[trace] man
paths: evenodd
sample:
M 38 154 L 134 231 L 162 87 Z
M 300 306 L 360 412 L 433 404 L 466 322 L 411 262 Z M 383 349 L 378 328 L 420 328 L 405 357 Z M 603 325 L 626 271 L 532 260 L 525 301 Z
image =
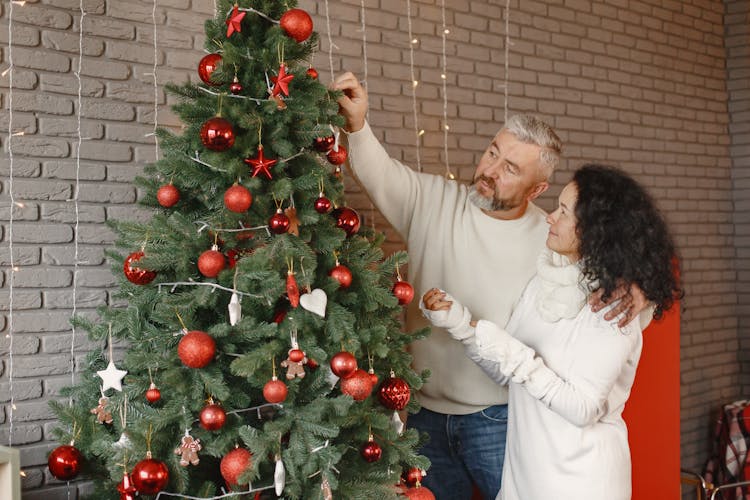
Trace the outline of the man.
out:
M 492 140 L 476 168 L 472 185 L 468 187 L 435 175 L 418 173 L 389 157 L 366 123 L 367 93 L 353 74 L 348 72 L 336 78 L 332 87 L 345 93 L 339 100 L 340 112 L 345 118 L 348 135 L 350 164 L 355 175 L 374 203 L 405 241 L 410 255 L 409 278 L 418 296 L 435 286 L 449 290 L 458 301 L 469 306 L 475 315 L 505 326 L 517 300 L 536 269 L 536 261 L 547 237 L 546 213 L 532 202 L 548 188 L 548 180 L 559 162 L 561 142 L 550 126 L 529 115 L 512 116 Z M 413 343 L 410 348 L 415 371 L 430 370 L 431 374 L 418 396 L 422 411 L 409 417 L 408 425 L 429 434 L 431 440 L 421 451 L 433 464 L 423 483 L 440 499 L 471 499 L 473 482 L 485 498 L 494 499 L 500 488 L 507 422 L 507 388 L 499 386 L 465 355 L 461 344 L 453 341 L 445 330 L 433 327 L 430 337 Z M 417 300 L 411 303 L 406 312 L 407 329 L 412 330 L 430 325 L 420 314 Z M 624 300 L 612 315 L 618 314 L 630 306 L 630 300 Z

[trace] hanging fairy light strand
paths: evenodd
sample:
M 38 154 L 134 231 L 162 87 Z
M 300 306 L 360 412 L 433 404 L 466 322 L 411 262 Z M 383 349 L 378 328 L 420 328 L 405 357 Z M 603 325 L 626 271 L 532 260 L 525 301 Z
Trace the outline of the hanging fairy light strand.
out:
M 364 0 L 360 0 L 361 24 L 363 59 L 363 85 L 366 90 L 368 89 L 368 63 L 367 44 L 366 21 L 366 9 Z M 370 221 L 370 225 L 374 232 L 376 229 L 376 222 L 375 224 L 376 214 L 374 205 L 371 200 L 369 204 Z M 366 112 L 366 119 L 369 123 L 369 105 Z
M 450 180 L 456 179 L 450 168 L 448 145 L 448 134 L 450 127 L 448 121 L 448 109 L 447 86 L 447 66 L 446 43 L 447 36 L 450 32 L 446 25 L 446 17 L 445 0 L 442 0 L 441 4 L 442 22 L 442 71 L 441 75 L 442 83 L 443 107 L 443 127 L 444 149 L 445 177 Z
M 158 126 L 158 93 L 157 70 L 158 56 L 157 33 L 157 23 L 156 18 L 157 0 L 153 0 L 152 11 L 152 22 L 153 54 L 153 65 L 151 75 L 153 79 L 153 106 L 154 120 L 153 131 L 155 150 L 155 161 L 158 161 L 160 154 L 159 149 L 160 147 L 157 134 Z
M 424 134 L 424 130 L 419 130 L 416 90 L 419 83 L 415 76 L 414 59 L 414 47 L 419 41 L 413 36 L 412 23 L 411 0 L 407 0 L 407 17 L 409 44 L 410 73 L 412 90 L 413 116 L 416 146 L 416 153 L 417 171 L 422 172 L 420 149 L 421 136 Z
M 505 39 L 504 84 L 504 123 L 507 122 L 508 116 L 508 97 L 509 75 L 509 51 L 510 41 L 509 28 L 510 6 L 510 0 L 506 0 L 505 13 Z
M 330 75 L 330 81 L 333 82 L 335 78 L 334 72 L 333 61 L 333 46 L 331 31 L 329 9 L 329 4 L 328 0 L 325 0 L 325 10 L 326 24 L 328 43 L 328 52 Z

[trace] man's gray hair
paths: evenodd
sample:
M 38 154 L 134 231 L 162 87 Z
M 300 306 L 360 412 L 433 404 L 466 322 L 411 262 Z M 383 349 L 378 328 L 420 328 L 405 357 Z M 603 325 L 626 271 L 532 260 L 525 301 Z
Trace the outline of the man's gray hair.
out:
M 535 144 L 541 148 L 540 161 L 541 172 L 545 179 L 549 180 L 555 169 L 559 164 L 562 148 L 562 142 L 551 127 L 546 123 L 534 115 L 524 114 L 518 114 L 510 117 L 506 122 L 503 128 L 511 133 L 522 142 L 529 144 Z

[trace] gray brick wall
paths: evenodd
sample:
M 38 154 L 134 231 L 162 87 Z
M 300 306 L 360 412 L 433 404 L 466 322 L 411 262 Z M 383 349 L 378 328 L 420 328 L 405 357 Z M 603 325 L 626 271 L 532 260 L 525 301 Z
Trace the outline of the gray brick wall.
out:
M 570 0 L 554 2 L 512 0 L 510 20 L 509 111 L 539 113 L 557 128 L 566 145 L 564 163 L 542 205 L 548 209 L 575 167 L 590 159 L 618 164 L 638 177 L 659 200 L 681 247 L 687 291 L 682 324 L 682 464 L 697 470 L 706 457 L 716 407 L 738 397 L 750 379 L 739 361 L 750 362 L 745 328 L 748 293 L 747 267 L 750 219 L 747 215 L 748 111 L 748 0 Z M 77 310 L 85 315 L 109 301 L 113 281 L 102 253 L 114 240 L 104 221 L 131 216 L 138 193 L 131 181 L 155 155 L 149 134 L 153 126 L 153 51 L 152 2 L 145 0 L 84 0 L 81 127 L 83 137 L 78 187 L 76 182 L 78 34 L 81 19 L 78 0 L 28 0 L 24 6 L 14 6 L 13 51 L 14 65 L 13 132 L 25 132 L 13 138 L 13 196 L 24 205 L 13 207 L 13 262 L 18 271 L 9 270 L 8 77 L 0 77 L 2 103 L 0 177 L 0 444 L 9 441 L 8 281 L 14 278 L 13 345 L 13 445 L 21 447 L 26 498 L 66 498 L 68 488 L 49 477 L 45 465 L 53 422 L 47 404 L 70 379 L 70 360 L 74 225 L 73 194 L 79 188 Z M 503 119 L 505 46 L 503 0 L 466 0 L 447 2 L 448 111 L 450 160 L 454 174 L 468 181 L 481 152 Z M 416 160 L 405 1 L 401 0 L 366 0 L 368 73 L 371 96 L 370 122 L 393 156 L 413 165 Z M 443 173 L 443 112 L 441 66 L 441 1 L 413 0 L 418 118 L 422 130 L 420 155 L 424 171 Z M 159 123 L 178 127 L 161 84 L 197 79 L 195 68 L 203 47 L 202 21 L 214 10 L 210 0 L 158 0 L 156 7 Z M 334 72 L 347 69 L 364 74 L 359 0 L 329 0 Z M 300 6 L 312 14 L 323 46 L 314 63 L 324 81 L 330 80 L 324 1 L 300 0 Z M 389 249 L 402 245 L 362 193 L 352 184 L 349 199 L 367 219 L 389 235 Z M 8 2 L 1 7 L 2 68 L 8 68 Z M 78 334 L 75 356 L 80 360 L 90 344 Z

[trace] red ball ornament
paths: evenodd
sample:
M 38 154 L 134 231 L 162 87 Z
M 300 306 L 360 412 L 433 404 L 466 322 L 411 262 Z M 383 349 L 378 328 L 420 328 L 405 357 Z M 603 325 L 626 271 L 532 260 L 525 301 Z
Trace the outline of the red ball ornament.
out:
M 140 494 L 151 495 L 155 495 L 165 487 L 169 480 L 169 472 L 165 463 L 161 461 L 150 458 L 150 453 L 147 453 L 147 458 L 137 463 L 133 469 L 131 474 L 133 484 Z
M 413 300 L 414 296 L 414 290 L 411 284 L 402 280 L 398 280 L 394 285 L 392 289 L 392 293 L 396 296 L 400 305 L 407 305 Z
M 59 480 L 63 481 L 67 481 L 78 475 L 83 461 L 83 456 L 79 450 L 72 445 L 63 445 L 54 449 L 48 457 L 48 467 L 52 475 Z
M 321 214 L 325 214 L 329 212 L 332 206 L 331 201 L 320 192 L 320 196 L 315 200 L 314 204 L 314 208 L 317 212 Z
M 368 371 L 373 387 L 375 387 L 376 386 L 378 382 L 378 378 L 377 374 L 375 374 L 373 369 L 371 367 Z
M 300 362 L 305 358 L 305 354 L 302 350 L 298 349 L 291 349 L 288 354 L 288 357 L 290 361 L 295 362 Z
M 125 260 L 123 268 L 125 276 L 129 281 L 137 285 L 146 285 L 155 279 L 157 272 L 143 269 L 136 266 L 135 263 L 145 255 L 143 251 L 132 252 Z
M 421 469 L 417 467 L 413 467 L 406 471 L 402 475 L 402 479 L 408 486 L 413 487 L 418 483 L 422 483 L 421 482 L 425 476 L 425 472 Z
M 336 226 L 343 230 L 350 236 L 358 232 L 360 225 L 360 219 L 356 211 L 347 207 L 340 207 L 333 211 L 332 215 L 336 220 Z
M 160 391 L 152 381 L 149 388 L 145 394 L 146 399 L 151 403 L 159 401 L 161 397 Z
M 208 334 L 202 331 L 191 331 L 183 336 L 178 345 L 178 356 L 184 365 L 191 368 L 201 368 L 206 366 L 213 360 L 216 350 L 216 345 L 214 339 Z
M 271 380 L 264 385 L 263 392 L 264 399 L 269 403 L 275 404 L 283 402 L 286 398 L 288 393 L 288 389 L 286 385 L 276 377 L 274 376 Z
M 276 213 L 270 218 L 268 223 L 270 231 L 276 234 L 282 234 L 287 232 L 290 225 L 290 221 L 287 215 L 282 212 L 279 208 Z
M 335 165 L 341 165 L 346 161 L 348 156 L 347 151 L 343 146 L 339 144 L 337 150 L 332 149 L 327 153 L 327 157 L 329 162 Z
M 232 82 L 229 87 L 230 91 L 233 95 L 237 95 L 241 93 L 243 89 L 243 87 L 236 76 L 235 76 Z
M 351 353 L 344 351 L 338 353 L 331 358 L 330 365 L 332 372 L 337 376 L 341 378 L 345 378 L 351 375 L 356 371 L 358 367 L 356 359 Z
M 137 489 L 134 485 L 131 477 L 128 472 L 124 472 L 123 478 L 116 488 L 120 495 L 120 500 L 135 500 L 136 498 Z
M 224 195 L 224 203 L 228 210 L 238 213 L 242 213 L 248 210 L 252 203 L 252 196 L 249 190 L 245 187 L 239 184 L 235 184 L 229 188 L 228 188 Z
M 198 74 L 202 81 L 208 85 L 213 86 L 221 85 L 221 82 L 216 82 L 211 80 L 211 75 L 218 67 L 222 61 L 222 55 L 214 53 L 205 56 L 199 61 L 198 70 Z
M 386 407 L 390 409 L 400 411 L 404 409 L 410 400 L 410 387 L 403 379 L 392 376 L 383 382 L 378 392 L 378 397 L 381 403 Z
M 345 265 L 338 264 L 329 272 L 329 276 L 330 276 L 337 280 L 342 288 L 347 288 L 351 285 L 353 277 L 351 272 Z
M 379 444 L 374 441 L 371 436 L 370 440 L 363 445 L 360 451 L 361 456 L 369 463 L 373 463 L 381 459 L 382 453 L 382 449 Z
M 225 424 L 226 418 L 226 412 L 220 405 L 216 404 L 209 400 L 209 404 L 202 409 L 199 415 L 200 426 L 207 430 L 212 431 L 220 429 Z
M 349 395 L 356 401 L 362 401 L 369 397 L 372 392 L 373 386 L 370 376 L 367 372 L 361 369 L 358 369 L 349 376 L 342 379 L 341 384 L 341 393 Z
M 234 144 L 235 134 L 231 123 L 227 120 L 221 117 L 216 116 L 205 121 L 200 130 L 200 136 L 203 145 L 209 149 L 216 151 L 223 151 L 230 148 Z
M 178 189 L 171 183 L 164 185 L 159 188 L 156 194 L 157 200 L 160 205 L 166 208 L 170 208 L 175 205 L 179 201 L 180 197 L 180 193 Z
M 434 494 L 427 488 L 418 484 L 417 486 L 408 489 L 402 494 L 406 497 L 412 500 L 435 500 Z
M 313 146 L 316 151 L 328 153 L 333 146 L 335 142 L 334 136 L 328 136 L 326 137 L 316 137 L 313 142 Z
M 284 13 L 280 19 L 280 26 L 285 33 L 286 34 L 300 43 L 309 38 L 313 30 L 313 21 L 309 14 L 303 10 L 294 8 Z
M 199 271 L 206 277 L 211 278 L 215 277 L 224 269 L 226 262 L 224 255 L 218 251 L 218 247 L 214 245 L 211 250 L 207 250 L 200 255 L 197 263 Z
M 306 72 L 307 75 L 314 79 L 317 79 L 319 75 L 318 74 L 317 70 L 311 67 Z
M 230 486 L 238 485 L 239 477 L 249 468 L 251 467 L 252 454 L 247 450 L 243 448 L 235 448 L 225 455 L 221 460 L 220 467 L 221 475 Z

